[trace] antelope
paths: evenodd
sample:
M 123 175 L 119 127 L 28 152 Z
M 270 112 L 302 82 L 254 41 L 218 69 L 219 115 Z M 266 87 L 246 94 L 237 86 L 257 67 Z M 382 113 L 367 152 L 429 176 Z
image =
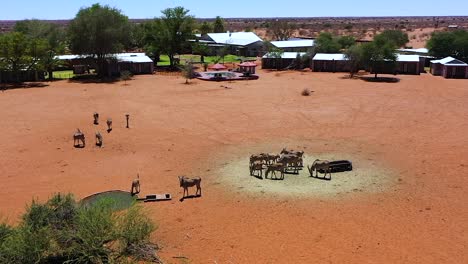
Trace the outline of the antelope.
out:
M 260 161 L 253 161 L 255 162 L 251 163 L 249 168 L 250 170 L 250 175 L 252 176 L 256 176 L 255 173 L 257 171 L 261 172 L 259 176 L 263 179 L 262 175 L 263 173 L 263 163 Z
M 316 159 L 310 167 L 308 165 L 307 167 L 311 176 L 312 177 L 318 177 L 318 175 L 319 171 L 323 171 L 322 173 L 324 174 L 324 178 L 326 177 L 327 173 L 330 175 L 330 180 L 331 178 L 331 167 L 329 161 Z M 315 176 L 313 175 L 313 171 L 315 170 L 316 174 Z
M 188 188 L 191 187 L 196 186 L 197 190 L 196 191 L 196 196 L 200 196 L 202 195 L 201 190 L 201 179 L 200 177 L 194 178 L 189 178 L 185 176 L 178 176 L 180 184 L 180 188 L 181 186 L 184 190 L 182 199 L 186 197 L 185 193 L 187 193 L 187 197 L 189 195 Z
M 97 132 L 95 133 L 96 137 L 96 145 L 100 147 L 102 147 L 103 142 L 103 138 L 101 134 L 99 133 L 101 132 Z
M 85 147 L 85 135 L 79 130 L 81 129 L 76 129 L 78 130 L 74 133 L 73 137 L 74 141 L 74 146 L 77 147 L 75 146 L 80 146 L 80 141 L 81 141 L 83 145 L 81 146 L 84 147 Z
M 94 124 L 97 125 L 99 124 L 99 114 L 96 112 L 94 112 L 93 116 L 94 120 Z
M 284 149 L 279 153 L 282 155 L 293 155 L 298 157 L 299 158 L 299 162 L 298 162 L 297 166 L 302 167 L 303 167 L 303 161 L 304 151 L 300 151 L 288 150 L 286 148 L 282 148 Z
M 283 180 L 284 178 L 284 172 L 286 167 L 285 164 L 281 163 L 272 163 L 274 164 L 267 165 L 267 169 L 265 175 L 265 179 L 267 179 L 270 172 L 272 172 L 273 175 L 275 175 L 275 179 L 277 179 L 276 176 L 276 171 L 277 171 L 281 172 L 281 176 L 280 179 Z
M 108 131 L 107 129 L 108 132 L 112 131 L 112 119 L 110 118 L 108 118 L 106 122 L 108 127 Z
M 139 174 L 137 174 L 137 178 L 132 181 L 131 190 L 131 194 L 132 196 L 136 194 L 140 193 L 140 187 Z

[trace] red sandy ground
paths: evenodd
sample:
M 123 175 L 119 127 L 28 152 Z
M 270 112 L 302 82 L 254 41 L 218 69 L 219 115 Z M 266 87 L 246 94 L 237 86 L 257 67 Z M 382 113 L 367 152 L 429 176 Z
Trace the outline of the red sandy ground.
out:
M 83 84 L 60 81 L 51 83 L 48 87 L 10 90 L 0 93 L 2 116 L 0 120 L 0 183 L 2 190 L 0 201 L 0 214 L 14 223 L 34 196 L 43 201 L 56 192 L 72 192 L 81 198 L 93 193 L 113 189 L 129 189 L 131 180 L 140 172 L 143 193 L 172 193 L 176 199 L 163 203 L 143 204 L 159 227 L 152 239 L 163 247 L 160 253 L 167 263 L 466 263 L 468 256 L 468 199 L 466 195 L 468 188 L 468 80 L 448 80 L 426 74 L 419 76 L 399 76 L 400 83 L 377 83 L 346 79 L 344 73 L 260 72 L 260 80 L 225 83 L 195 81 L 190 85 L 183 85 L 183 78 L 164 76 L 138 76 L 125 87 L 122 83 L 106 84 Z M 322 150 L 354 152 L 384 162 L 392 170 L 395 183 L 379 193 L 358 192 L 323 198 L 304 197 L 294 198 L 264 194 L 252 195 L 227 188 L 218 182 L 217 166 L 229 161 L 230 151 L 249 152 L 248 147 L 259 144 L 291 142 L 319 142 Z M 203 198 L 179 201 L 182 191 L 178 186 L 177 175 L 198 175 L 202 177 Z M 88 144 L 84 149 L 73 149 L 71 135 L 77 127 L 87 134 Z M 94 130 L 104 134 L 104 149 L 94 147 Z M 103 119 L 113 117 L 115 130 L 107 135 Z M 95 110 L 101 114 L 101 126 L 92 126 L 92 114 Z M 124 115 L 131 113 L 131 129 L 125 129 Z M 299 94 L 305 87 L 315 91 L 309 98 Z

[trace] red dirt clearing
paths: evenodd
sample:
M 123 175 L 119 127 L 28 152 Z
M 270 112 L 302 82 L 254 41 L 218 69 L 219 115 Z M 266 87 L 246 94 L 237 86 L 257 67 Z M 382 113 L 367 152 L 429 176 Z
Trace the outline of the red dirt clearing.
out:
M 43 88 L 19 89 L 0 93 L 0 101 L 3 111 L 0 121 L 0 156 L 2 196 L 0 200 L 0 214 L 14 223 L 34 196 L 44 201 L 55 192 L 73 192 L 80 198 L 98 192 L 115 189 L 129 190 L 131 181 L 139 171 L 143 193 L 172 193 L 176 199 L 169 202 L 143 204 L 159 227 L 152 239 L 164 247 L 160 253 L 167 263 L 307 263 L 464 263 L 468 258 L 468 199 L 466 195 L 468 188 L 468 80 L 448 80 L 430 75 L 412 76 L 398 76 L 400 83 L 375 83 L 343 78 L 347 74 L 283 72 L 279 73 L 259 71 L 260 80 L 218 83 L 197 81 L 185 86 L 182 78 L 158 76 L 139 76 L 127 84 L 80 84 L 60 81 Z M 298 149 L 305 148 L 306 154 L 315 159 L 326 153 L 345 153 L 354 161 L 356 177 L 365 164 L 355 161 L 377 162 L 390 179 L 380 191 L 369 192 L 364 188 L 322 196 L 297 196 L 277 195 L 267 192 L 252 193 L 225 184 L 220 171 L 234 161 L 241 159 L 254 152 L 280 150 L 283 146 Z M 183 190 L 179 188 L 177 175 L 202 176 L 203 198 L 178 202 Z M 79 127 L 87 136 L 87 146 L 83 149 L 73 149 L 72 133 Z M 94 131 L 102 131 L 105 146 L 101 149 L 94 146 Z M 114 130 L 109 134 L 105 132 L 105 120 L 108 116 L 114 120 Z M 100 126 L 92 126 L 94 110 L 100 113 Z M 289 189 L 287 180 L 298 176 L 287 175 L 285 181 L 274 183 Z M 315 91 L 308 97 L 299 95 L 305 87 Z M 130 113 L 130 129 L 125 129 L 125 113 Z M 307 184 L 325 184 L 315 179 L 307 178 Z M 184 255 L 188 260 L 172 258 Z

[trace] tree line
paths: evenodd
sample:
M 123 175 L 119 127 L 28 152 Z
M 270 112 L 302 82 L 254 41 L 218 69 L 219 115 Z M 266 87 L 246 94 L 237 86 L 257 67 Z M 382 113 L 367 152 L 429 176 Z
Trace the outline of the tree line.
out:
M 199 43 L 189 43 L 188 39 L 194 39 L 194 33 L 205 34 L 211 32 L 225 32 L 226 29 L 222 18 L 218 16 L 213 23 L 204 22 L 198 23 L 188 10 L 182 7 L 169 8 L 161 11 L 161 16 L 141 24 L 131 24 L 126 16 L 119 10 L 106 5 L 95 4 L 91 6 L 80 9 L 68 27 L 65 29 L 53 24 L 36 20 L 27 20 L 18 22 L 15 26 L 13 32 L 0 35 L 0 82 L 3 74 L 10 74 L 14 80 L 21 81 L 21 72 L 48 72 L 49 78 L 52 78 L 52 72 L 60 65 L 55 55 L 67 53 L 90 56 L 99 76 L 106 76 L 106 62 L 113 53 L 134 50 L 144 50 L 156 63 L 162 54 L 168 55 L 170 62 L 170 66 L 174 67 L 177 62 L 175 55 L 191 52 L 201 55 L 201 59 L 208 54 L 209 50 L 207 46 Z M 408 35 L 397 30 L 388 30 L 375 37 L 374 41 L 360 46 L 355 46 L 355 39 L 350 36 L 335 37 L 328 33 L 321 33 L 316 40 L 315 52 L 331 53 L 341 51 L 345 51 L 347 55 L 356 65 L 367 64 L 377 67 L 378 59 L 394 60 L 395 54 L 391 50 L 395 48 L 404 46 L 408 41 Z M 460 31 L 434 33 L 428 44 L 430 54 L 436 57 L 453 56 L 463 60 L 468 60 L 468 35 L 467 31 Z M 269 33 L 276 40 L 285 40 L 290 38 L 296 29 L 294 24 L 282 20 L 272 22 L 269 28 Z

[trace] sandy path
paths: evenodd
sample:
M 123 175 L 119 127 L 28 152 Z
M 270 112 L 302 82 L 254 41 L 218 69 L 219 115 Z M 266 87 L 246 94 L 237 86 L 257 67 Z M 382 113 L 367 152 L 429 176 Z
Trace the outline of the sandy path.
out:
M 181 78 L 158 76 L 139 76 L 127 86 L 119 84 L 80 84 L 61 81 L 44 88 L 11 90 L 0 94 L 0 104 L 2 108 L 0 152 L 0 184 L 3 188 L 0 204 L 0 213 L 12 222 L 24 211 L 24 207 L 34 196 L 44 200 L 55 192 L 73 192 L 79 197 L 110 189 L 128 189 L 136 173 L 140 172 L 143 192 L 152 193 L 170 192 L 177 197 L 182 194 L 177 183 L 177 174 L 200 175 L 203 179 L 203 198 L 144 205 L 160 226 L 153 239 L 163 245 L 161 255 L 170 263 L 181 263 L 172 256 L 186 256 L 193 263 L 461 263 L 468 258 L 467 243 L 468 215 L 466 192 L 468 184 L 468 140 L 466 136 L 468 129 L 468 91 L 467 80 L 447 80 L 429 75 L 402 76 L 399 83 L 373 83 L 342 78 L 346 74 L 270 72 L 262 72 L 259 81 L 223 83 L 233 89 L 221 88 L 219 83 L 197 81 L 185 86 Z M 308 147 L 312 156 L 328 153 L 350 153 L 369 163 L 377 162 L 390 171 L 391 183 L 378 192 L 359 191 L 339 194 L 334 197 L 297 197 L 279 196 L 268 192 L 252 195 L 224 184 L 218 170 L 240 158 L 246 153 L 261 151 L 264 146 Z M 92 125 L 92 114 L 98 110 L 103 120 L 108 116 L 114 119 L 114 131 L 104 134 L 104 149 L 93 147 L 95 130 L 105 131 L 104 121 L 97 127 Z M 71 135 L 78 126 L 87 134 L 88 146 L 83 149 L 72 149 Z M 316 91 L 309 97 L 299 96 L 304 87 Z M 126 112 L 131 114 L 131 129 L 124 129 Z

